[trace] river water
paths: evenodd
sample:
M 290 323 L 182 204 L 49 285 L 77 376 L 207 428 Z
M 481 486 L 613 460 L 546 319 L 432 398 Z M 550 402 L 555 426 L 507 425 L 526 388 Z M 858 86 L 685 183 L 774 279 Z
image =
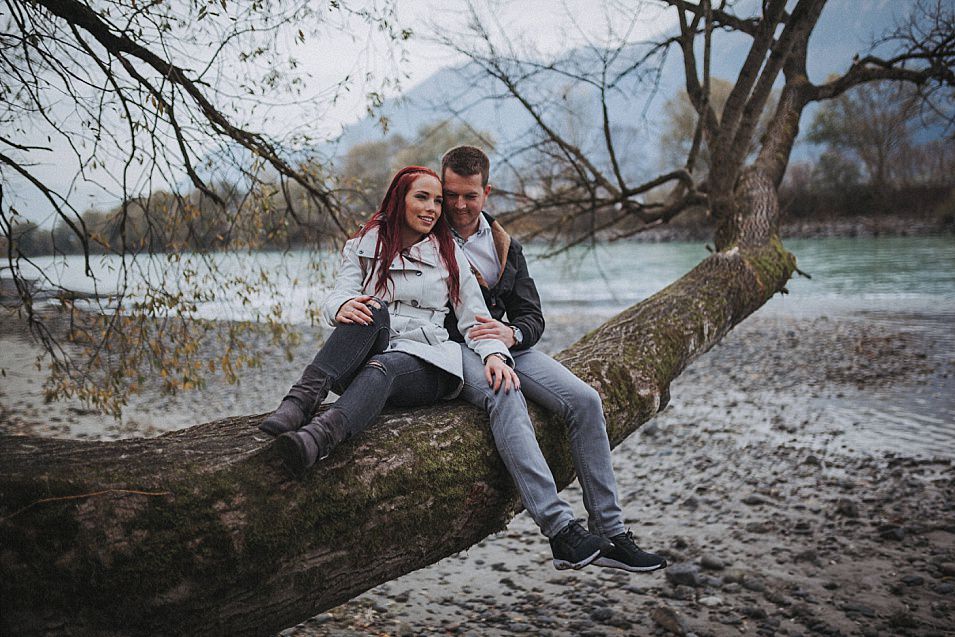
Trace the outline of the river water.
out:
M 784 245 L 797 256 L 799 268 L 812 278 L 797 276 L 788 284 L 789 294 L 775 296 L 756 315 L 773 319 L 834 319 L 860 321 L 928 337 L 933 346 L 928 362 L 937 370 L 915 386 L 901 384 L 854 395 L 851 391 L 818 406 L 863 449 L 867 439 L 877 434 L 880 448 L 893 441 L 906 450 L 955 456 L 955 380 L 950 373 L 955 349 L 955 240 L 945 237 L 840 238 L 789 240 Z M 298 324 L 314 324 L 319 304 L 338 259 L 338 254 L 303 252 L 233 255 L 158 257 L 127 262 L 127 274 L 134 290 L 142 281 L 163 279 L 189 296 L 193 288 L 204 291 L 194 299 L 196 317 L 226 320 L 261 320 L 271 317 Z M 572 250 L 554 259 L 540 259 L 543 248 L 527 247 L 530 269 L 538 285 L 551 332 L 572 339 L 623 309 L 655 293 L 687 272 L 708 254 L 704 245 L 696 243 L 616 243 Z M 120 260 L 94 256 L 91 265 L 100 280 L 97 289 L 84 273 L 81 257 L 36 259 L 35 264 L 49 278 L 75 290 L 109 292 L 122 273 Z M 223 289 L 211 286 L 208 275 L 214 267 L 235 279 Z M 239 280 L 243 278 L 269 282 L 263 290 L 249 289 Z M 550 343 L 553 350 L 567 343 Z
M 799 268 L 812 278 L 797 276 L 788 284 L 790 295 L 777 295 L 759 313 L 805 317 L 867 313 L 872 315 L 912 312 L 949 318 L 955 313 L 955 241 L 951 236 L 935 237 L 843 238 L 790 240 L 784 245 L 797 256 Z M 302 325 L 311 322 L 310 310 L 315 308 L 328 288 L 329 279 L 338 261 L 338 254 L 298 251 L 294 252 L 265 252 L 242 255 L 178 255 L 172 260 L 162 257 L 128 259 L 126 268 L 132 292 L 130 299 L 140 298 L 135 291 L 142 281 L 166 279 L 171 288 L 188 291 L 187 276 L 204 292 L 196 302 L 196 317 L 227 320 L 264 319 L 278 307 L 283 320 Z M 587 312 L 608 316 L 649 296 L 683 275 L 709 254 L 702 243 L 625 243 L 621 242 L 588 248 L 578 247 L 551 259 L 538 258 L 545 250 L 528 246 L 529 268 L 540 290 L 546 315 Z M 35 269 L 25 265 L 23 274 L 36 277 L 40 269 L 50 279 L 74 290 L 110 294 L 122 276 L 122 262 L 114 257 L 92 256 L 90 265 L 100 283 L 96 286 L 85 274 L 81 256 L 35 258 Z M 236 279 L 223 290 L 210 285 L 208 277 L 213 267 L 230 277 L 244 277 L 255 282 L 268 279 L 270 285 L 263 291 L 247 289 Z

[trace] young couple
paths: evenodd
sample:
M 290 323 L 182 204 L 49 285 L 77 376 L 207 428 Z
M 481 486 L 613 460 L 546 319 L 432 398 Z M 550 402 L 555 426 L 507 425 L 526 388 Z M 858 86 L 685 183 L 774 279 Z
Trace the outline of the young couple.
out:
M 386 404 L 413 407 L 459 396 L 487 411 L 495 444 L 518 489 L 526 509 L 550 541 L 556 569 L 581 568 L 590 564 L 639 572 L 665 568 L 665 559 L 640 549 L 622 522 L 601 401 L 598 393 L 549 356 L 532 349 L 545 329 L 540 300 L 521 248 L 483 208 L 488 195 L 489 158 L 479 148 L 460 145 L 443 156 L 440 177 L 428 168 L 413 166 L 402 169 L 394 177 L 377 212 L 345 246 L 334 289 L 323 302 L 323 315 L 335 330 L 275 411 L 261 423 L 260 430 L 277 437 L 274 444 L 287 470 L 299 477 L 346 439 L 369 427 Z M 574 466 L 583 491 L 590 530 L 582 528 L 569 505 L 559 497 L 553 477 L 539 447 L 524 396 L 561 416 L 568 425 Z M 328 410 L 312 416 L 331 388 L 342 395 Z

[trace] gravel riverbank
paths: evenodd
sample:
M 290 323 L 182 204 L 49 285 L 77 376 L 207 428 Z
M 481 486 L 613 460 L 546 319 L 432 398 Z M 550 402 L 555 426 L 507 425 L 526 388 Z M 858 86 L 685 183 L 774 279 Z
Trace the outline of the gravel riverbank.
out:
M 664 553 L 672 563 L 666 571 L 637 576 L 593 567 L 569 574 L 552 569 L 548 545 L 525 513 L 514 519 L 507 530 L 462 553 L 383 585 L 283 633 L 287 635 L 631 635 L 654 634 L 739 635 L 950 635 L 955 615 L 955 361 L 950 319 L 885 313 L 874 320 L 861 317 L 791 319 L 757 313 L 692 366 L 671 387 L 671 406 L 613 451 L 620 492 L 630 527 L 645 548 Z M 42 373 L 31 364 L 37 350 L 20 331 L 5 328 L 0 336 L 0 429 L 1 433 L 103 438 L 148 435 L 231 414 L 271 410 L 313 352 L 320 337 L 308 330 L 291 361 L 263 339 L 264 367 L 242 372 L 237 386 L 212 381 L 205 390 L 164 397 L 151 391 L 134 398 L 122 420 L 114 421 L 69 402 L 43 404 Z M 551 319 L 542 349 L 556 351 L 593 326 L 571 315 Z M 578 512 L 584 513 L 577 483 L 564 491 Z

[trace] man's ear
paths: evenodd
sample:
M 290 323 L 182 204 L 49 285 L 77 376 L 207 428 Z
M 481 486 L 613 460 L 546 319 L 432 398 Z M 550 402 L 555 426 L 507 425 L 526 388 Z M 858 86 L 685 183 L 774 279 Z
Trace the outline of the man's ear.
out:
M 484 189 L 484 193 L 485 197 L 489 196 L 489 195 L 491 191 L 491 187 L 490 185 L 486 185 Z

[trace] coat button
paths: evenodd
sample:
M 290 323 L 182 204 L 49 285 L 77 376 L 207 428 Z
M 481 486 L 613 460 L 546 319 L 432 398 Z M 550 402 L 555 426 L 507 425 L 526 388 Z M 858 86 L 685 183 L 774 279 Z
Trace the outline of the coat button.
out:
M 421 271 L 417 271 L 416 274 L 416 276 L 422 276 L 422 272 Z
M 412 299 L 411 304 L 413 307 L 417 307 L 419 306 L 419 302 L 417 300 L 413 300 Z

